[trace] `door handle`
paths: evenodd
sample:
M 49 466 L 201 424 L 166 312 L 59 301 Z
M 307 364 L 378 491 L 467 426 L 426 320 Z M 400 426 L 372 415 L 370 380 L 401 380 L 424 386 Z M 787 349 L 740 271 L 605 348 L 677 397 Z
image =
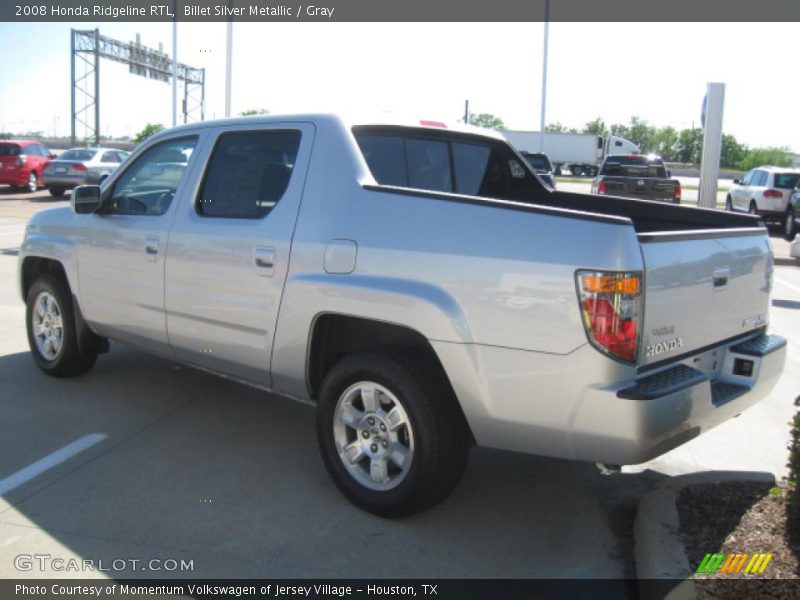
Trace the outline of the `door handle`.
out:
M 151 262 L 155 262 L 158 251 L 159 239 L 156 237 L 147 237 L 145 240 L 145 252 L 147 256 L 147 260 Z
M 264 276 L 271 276 L 274 274 L 275 252 L 274 248 L 262 247 L 257 247 L 254 252 L 254 262 L 258 274 Z

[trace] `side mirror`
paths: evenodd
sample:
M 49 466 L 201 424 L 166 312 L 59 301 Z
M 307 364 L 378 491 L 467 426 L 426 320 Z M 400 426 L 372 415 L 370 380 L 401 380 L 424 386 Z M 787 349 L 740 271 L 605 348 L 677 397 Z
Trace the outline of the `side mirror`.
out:
M 732 180 L 734 184 L 740 184 L 741 182 L 739 178 L 735 178 Z
M 71 196 L 71 203 L 73 211 L 77 214 L 88 214 L 97 211 L 101 206 L 102 202 L 101 198 L 100 187 L 96 185 L 83 185 L 75 188 Z

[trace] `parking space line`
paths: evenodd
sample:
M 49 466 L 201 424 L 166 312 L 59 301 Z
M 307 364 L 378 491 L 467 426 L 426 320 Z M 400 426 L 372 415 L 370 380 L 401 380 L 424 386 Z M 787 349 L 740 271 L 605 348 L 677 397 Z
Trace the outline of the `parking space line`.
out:
M 24 230 L 25 229 L 11 232 L 4 232 L 0 233 L 0 236 L 10 236 L 14 235 L 15 236 L 19 236 L 24 234 Z
M 29 465 L 4 479 L 0 480 L 0 495 L 7 493 L 52 468 L 62 463 L 107 438 L 107 434 L 93 433 L 84 436 L 76 440 L 56 451 Z

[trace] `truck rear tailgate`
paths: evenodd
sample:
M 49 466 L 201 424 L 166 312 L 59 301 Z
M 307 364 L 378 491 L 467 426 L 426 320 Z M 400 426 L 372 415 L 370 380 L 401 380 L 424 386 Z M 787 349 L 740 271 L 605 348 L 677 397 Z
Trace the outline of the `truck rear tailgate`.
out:
M 761 228 L 649 233 L 639 235 L 645 267 L 644 317 L 641 344 L 640 365 L 648 365 L 680 356 L 763 327 L 766 323 L 770 301 L 773 261 L 767 231 Z
M 606 195 L 614 195 L 638 199 L 673 202 L 676 196 L 676 180 L 652 178 L 644 177 L 640 178 L 632 177 L 604 177 Z

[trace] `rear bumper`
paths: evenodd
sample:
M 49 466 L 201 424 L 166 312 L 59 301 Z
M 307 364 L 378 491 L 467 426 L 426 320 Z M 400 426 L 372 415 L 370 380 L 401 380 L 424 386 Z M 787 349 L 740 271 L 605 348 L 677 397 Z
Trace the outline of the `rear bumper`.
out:
M 786 355 L 786 339 L 776 335 L 763 335 L 746 341 L 719 347 L 709 351 L 719 363 L 713 376 L 694 368 L 690 360 L 638 378 L 635 382 L 619 388 L 595 390 L 580 404 L 571 436 L 575 458 L 612 464 L 635 464 L 648 461 L 675 448 L 759 402 L 771 392 L 782 371 Z
M 45 173 L 42 178 L 45 186 L 49 188 L 61 188 L 68 189 L 89 183 L 88 179 L 85 175 L 77 176 L 55 175 L 49 175 Z
M 757 209 L 757 214 L 762 217 L 774 219 L 784 219 L 786 216 L 786 209 L 782 210 L 764 209 Z

